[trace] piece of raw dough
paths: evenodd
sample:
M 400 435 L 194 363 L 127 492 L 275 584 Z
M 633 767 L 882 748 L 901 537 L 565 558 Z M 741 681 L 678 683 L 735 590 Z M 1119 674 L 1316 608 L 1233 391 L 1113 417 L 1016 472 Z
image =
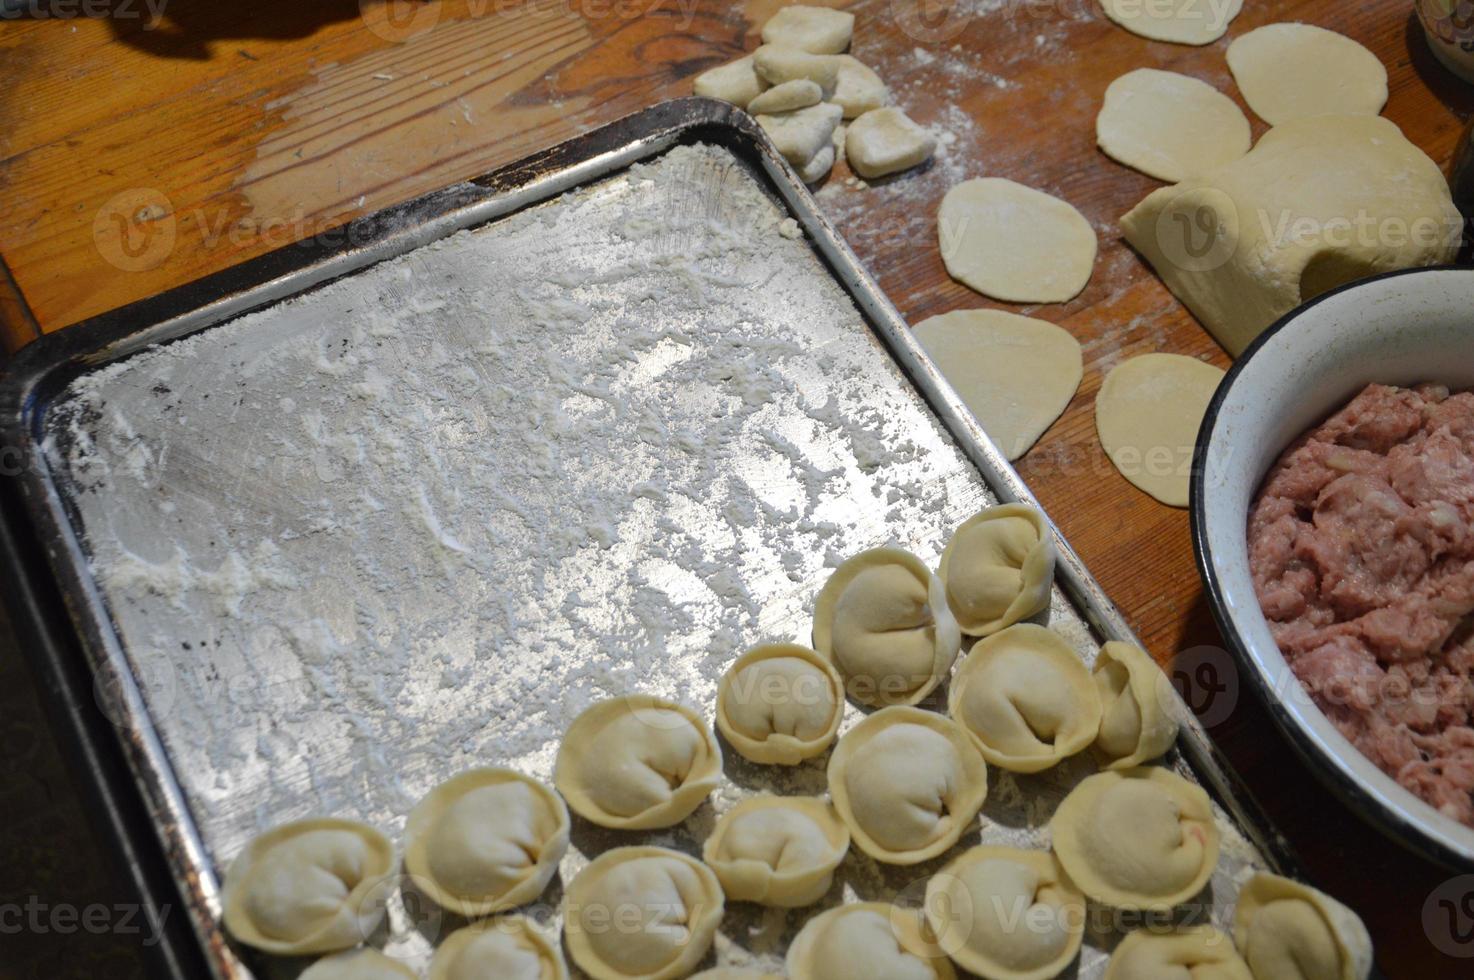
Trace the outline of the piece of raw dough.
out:
M 823 92 L 819 85 L 810 79 L 802 78 L 789 81 L 768 89 L 754 98 L 747 106 L 748 111 L 754 115 L 786 113 L 818 104 L 823 98 Z
M 713 68 L 697 76 L 694 82 L 694 95 L 719 99 L 745 108 L 752 100 L 768 87 L 768 83 L 756 73 L 754 55 L 748 55 L 729 63 Z
M 796 48 L 767 44 L 755 50 L 753 56 L 756 74 L 767 83 L 774 86 L 796 79 L 809 79 L 819 85 L 826 100 L 835 92 L 841 59 L 833 55 L 810 54 Z
M 1098 436 L 1111 462 L 1128 481 L 1168 506 L 1187 507 L 1192 459 L 1204 413 L 1225 372 L 1194 358 L 1174 354 L 1152 353 L 1126 360 L 1109 371 L 1097 396 L 1095 410 Z
M 568 971 L 560 949 L 545 939 L 524 916 L 507 916 L 477 922 L 453 932 L 439 945 L 430 964 L 428 980 L 481 980 L 486 977 L 494 977 L 498 980 L 568 980 Z
M 797 171 L 802 181 L 807 184 L 817 183 L 830 173 L 837 158 L 837 153 L 833 145 L 827 145 L 819 150 L 817 154 L 807 162 L 798 167 Z
M 1103 151 L 1117 161 L 1156 178 L 1173 182 L 1224 165 L 1245 155 L 1251 147 L 1251 130 L 1247 118 L 1231 99 L 1203 81 L 1173 72 L 1142 68 L 1116 78 L 1107 89 L 1096 123 L 1097 141 Z
M 1089 222 L 1070 203 L 1004 178 L 978 178 L 959 183 L 945 195 L 938 213 L 939 235 L 943 260 L 951 276 L 979 292 L 999 300 L 1021 303 L 1065 302 L 1078 294 L 1089 281 L 1097 251 L 1097 237 Z
M 960 310 L 928 318 L 912 328 L 915 337 L 987 433 L 1010 461 L 1022 457 L 1066 408 L 1083 378 L 1082 347 L 1066 330 L 1045 321 L 996 310 Z
M 912 168 L 930 159 L 936 147 L 936 139 L 930 132 L 913 121 L 900 108 L 884 107 L 864 113 L 849 125 L 846 140 L 846 155 L 852 169 L 860 176 L 871 179 Z
M 768 134 L 778 152 L 796 167 L 804 167 L 826 148 L 832 149 L 832 134 L 842 118 L 842 109 L 831 103 L 822 103 L 790 112 L 773 115 L 759 115 L 755 119 Z
M 1287 878 L 1263 872 L 1256 874 L 1241 888 L 1234 916 L 1234 938 L 1244 958 L 1256 977 L 1303 977 L 1307 980 L 1367 980 L 1374 960 L 1371 939 L 1363 922 L 1351 909 L 1322 892 Z
M 1241 10 L 1243 0 L 1101 0 L 1104 11 L 1111 20 L 1133 33 L 1149 39 L 1189 45 L 1206 45 L 1218 40 Z
M 1348 281 L 1391 270 L 1450 262 L 1457 252 L 1464 224 L 1440 168 L 1385 118 L 1363 115 L 1302 118 L 1270 130 L 1244 158 L 1150 195 L 1120 221 L 1127 241 L 1149 261 L 1170 289 L 1232 355 L 1240 354 L 1264 328 L 1301 303 Z
M 1272 125 L 1316 115 L 1379 115 L 1388 100 L 1388 79 L 1385 67 L 1371 51 L 1342 34 L 1304 23 L 1277 23 L 1258 28 L 1235 39 L 1226 50 L 1229 67 L 1247 103 L 1256 114 Z
M 313 963 L 299 975 L 298 980 L 418 980 L 417 972 L 404 963 L 391 958 L 373 948 L 358 948 L 323 958 Z
M 835 54 L 845 51 L 850 46 L 855 18 L 853 14 L 828 8 L 797 5 L 781 9 L 763 25 L 761 35 L 764 43 L 791 46 L 814 54 Z
M 837 84 L 831 100 L 842 107 L 846 119 L 852 119 L 887 104 L 889 100 L 888 88 L 877 73 L 854 57 L 846 54 L 839 56 Z

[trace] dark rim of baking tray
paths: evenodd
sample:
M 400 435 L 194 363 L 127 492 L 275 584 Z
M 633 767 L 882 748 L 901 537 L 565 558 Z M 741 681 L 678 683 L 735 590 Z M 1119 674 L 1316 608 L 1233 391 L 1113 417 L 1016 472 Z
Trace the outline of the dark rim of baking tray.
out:
M 1386 808 L 1363 784 L 1326 760 L 1324 752 L 1293 718 L 1251 657 L 1226 604 L 1208 540 L 1206 521 L 1206 479 L 1208 447 L 1220 410 L 1237 378 L 1260 350 L 1302 315 L 1326 300 L 1378 281 L 1452 271 L 1474 275 L 1474 266 L 1439 265 L 1392 271 L 1342 285 L 1296 307 L 1269 326 L 1237 358 L 1221 382 L 1207 408 L 1195 445 L 1190 484 L 1190 525 L 1193 551 L 1214 620 L 1274 722 L 1312 772 L 1364 820 L 1398 844 L 1451 869 L 1467 870 L 1474 865 L 1474 855 L 1446 843 L 1409 815 Z

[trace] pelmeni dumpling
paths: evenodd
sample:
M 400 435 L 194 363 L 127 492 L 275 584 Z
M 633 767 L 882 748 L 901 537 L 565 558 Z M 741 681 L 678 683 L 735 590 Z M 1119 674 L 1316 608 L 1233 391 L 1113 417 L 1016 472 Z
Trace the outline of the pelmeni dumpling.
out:
M 716 726 L 738 752 L 751 761 L 766 764 L 794 765 L 824 753 L 835 739 L 843 714 L 843 682 L 835 668 L 815 651 L 795 644 L 767 644 L 752 648 L 739 657 L 722 678 L 717 693 Z
M 365 941 L 377 929 L 385 913 L 382 891 L 397 867 L 393 847 L 388 838 L 371 827 L 348 819 L 320 818 L 285 824 L 267 831 L 252 840 L 228 870 L 222 890 L 224 924 L 241 943 L 278 955 L 300 955 L 348 949 Z
M 732 967 L 716 967 L 691 976 L 691 980 L 784 980 L 779 975 Z
M 815 601 L 814 648 L 833 662 L 845 679 L 847 693 L 856 700 L 871 706 L 914 705 L 926 697 L 948 673 L 960 648 L 961 634 L 948 606 L 940 580 L 915 556 L 897 548 L 878 548 L 862 552 L 843 563 L 832 574 Z
M 1131 768 L 1161 756 L 1175 743 L 1179 728 L 1174 712 L 1176 697 L 1166 676 L 1146 652 L 1130 643 L 1110 642 L 1104 645 L 1095 662 L 1093 676 L 1102 705 L 1101 725 L 1093 748 L 1107 769 Z
M 1045 610 L 1049 605 L 1056 555 L 1049 524 L 1039 509 L 1021 504 L 1008 504 L 984 509 L 957 528 L 942 554 L 938 576 L 944 581 L 947 599 L 962 632 L 971 636 L 986 636 Z
M 1035 624 L 1018 624 L 978 641 L 957 671 L 949 693 L 949 714 L 969 733 L 988 762 L 1011 771 L 1029 773 L 1041 771 L 1086 748 L 1097 736 L 1101 719 L 1101 705 L 1094 682 L 1079 655 L 1057 633 Z
M 418 974 L 406 964 L 388 957 L 378 950 L 369 948 L 361 948 L 335 954 L 316 961 L 300 974 L 298 980 L 418 980 Z
M 1161 767 L 1142 767 L 1128 770 L 1102 772 L 1084 779 L 1059 805 L 1050 823 L 1054 849 L 1067 873 L 1086 895 L 1104 904 L 1130 909 L 1160 909 L 1177 905 L 1199 892 L 1211 877 L 1218 860 L 1220 838 L 1208 796 L 1200 787 Z
M 996 846 L 977 846 L 963 853 L 928 882 L 924 909 L 929 926 L 944 952 L 965 970 L 995 980 L 1044 980 L 1058 976 L 1080 951 L 1085 927 L 1086 899 L 1070 882 L 1053 853 Z
M 468 918 L 492 914 L 533 901 L 546 889 L 569 845 L 570 819 L 562 799 L 544 785 L 521 774 L 506 769 L 476 769 L 461 774 L 435 788 L 410 812 L 405 829 L 405 867 L 421 890 L 445 909 Z
M 1107 965 L 1103 980 L 1159 980 L 1178 976 L 1186 980 L 1255 980 L 1228 936 L 1211 926 L 1203 926 L 1181 927 L 1165 932 L 1138 930 L 1129 934 L 1118 944 Z M 1267 975 L 1261 980 L 1270 980 L 1275 975 Z
M 688 975 L 708 952 L 724 911 L 723 892 L 716 876 L 707 866 L 677 851 L 649 846 L 615 848 L 597 857 L 573 881 L 566 891 L 564 912 L 566 944 L 575 964 L 595 980 L 667 980 Z
M 816 903 L 829 890 L 834 872 L 847 854 L 851 834 L 825 800 L 805 797 L 758 796 L 744 800 L 722 816 L 704 845 L 703 858 L 716 874 L 729 900 L 749 901 L 773 907 L 796 908 Z
M 851 831 L 856 846 L 877 861 L 908 866 L 933 858 L 955 844 L 980 811 L 987 794 L 987 765 L 968 735 L 958 725 L 932 712 L 908 707 L 891 707 L 867 716 L 841 738 L 831 757 L 827 774 L 830 794 L 837 812 Z
M 428 980 L 484 980 L 489 977 L 498 980 L 568 980 L 568 970 L 559 949 L 546 939 L 523 916 L 507 916 L 479 922 L 455 931 L 442 942 L 431 961 Z
M 1360 918 L 1346 906 L 1318 890 L 1289 879 L 1266 873 L 1257 873 L 1241 888 L 1234 918 L 1234 938 L 1254 977 L 1274 980 L 1367 980 L 1374 958 L 1370 936 Z
M 810 919 L 795 938 L 785 959 L 789 980 L 955 980 L 956 972 L 936 944 L 927 938 L 919 913 L 883 903 L 870 902 L 842 905 Z
M 640 693 L 598 702 L 575 719 L 564 738 L 555 763 L 554 784 L 574 812 L 596 824 L 615 829 L 654 829 L 674 826 L 692 813 L 721 782 L 722 760 L 719 745 L 699 715 L 686 706 Z

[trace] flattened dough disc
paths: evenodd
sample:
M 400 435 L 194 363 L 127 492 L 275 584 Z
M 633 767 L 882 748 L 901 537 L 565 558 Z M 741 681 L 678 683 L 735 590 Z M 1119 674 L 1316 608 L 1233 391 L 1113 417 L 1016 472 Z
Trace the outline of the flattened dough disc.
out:
M 1206 45 L 1218 40 L 1241 10 L 1243 0 L 1101 0 L 1104 11 L 1111 20 L 1133 33 L 1150 39 L 1190 45 Z
M 1096 422 L 1099 438 L 1110 460 L 1128 481 L 1168 506 L 1187 507 L 1191 462 L 1199 429 L 1208 404 L 1225 373 L 1221 369 L 1184 355 L 1151 353 L 1122 362 L 1108 373 L 1096 398 Z
M 1076 296 L 1089 281 L 1097 250 L 1096 234 L 1087 220 L 1070 204 L 1043 192 L 1006 179 L 980 178 L 959 183 L 946 194 L 937 213 L 942 257 L 950 276 L 983 294 L 1004 301 L 1024 303 L 1064 302 Z
M 914 326 L 913 334 L 991 438 L 1011 461 L 1023 456 L 1061 414 L 1077 390 L 1083 374 L 1081 345 L 1066 330 L 1045 321 L 996 310 L 961 310 L 930 317 Z
M 1272 126 L 1303 117 L 1332 114 L 1379 115 L 1388 98 L 1387 71 L 1375 55 L 1355 41 L 1335 32 L 1299 22 L 1265 25 L 1234 40 L 1226 50 L 1231 72 L 1251 109 Z
M 1119 162 L 1161 180 L 1176 182 L 1236 160 L 1248 153 L 1252 142 L 1249 122 L 1233 100 L 1201 80 L 1173 72 L 1145 68 L 1126 73 L 1110 83 L 1096 122 L 1098 144 L 1105 153 Z

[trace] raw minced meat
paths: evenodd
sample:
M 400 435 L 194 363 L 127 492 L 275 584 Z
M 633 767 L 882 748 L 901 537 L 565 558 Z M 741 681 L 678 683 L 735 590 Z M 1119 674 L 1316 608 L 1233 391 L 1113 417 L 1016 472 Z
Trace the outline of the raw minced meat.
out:
M 1452 818 L 1474 827 L 1474 514 L 1474 392 L 1454 393 L 1433 384 L 1407 389 L 1371 384 L 1335 415 L 1291 444 L 1270 472 L 1250 513 L 1248 532 L 1251 574 L 1270 628 L 1290 666 L 1320 708 L 1359 750 L 1404 786 Z

